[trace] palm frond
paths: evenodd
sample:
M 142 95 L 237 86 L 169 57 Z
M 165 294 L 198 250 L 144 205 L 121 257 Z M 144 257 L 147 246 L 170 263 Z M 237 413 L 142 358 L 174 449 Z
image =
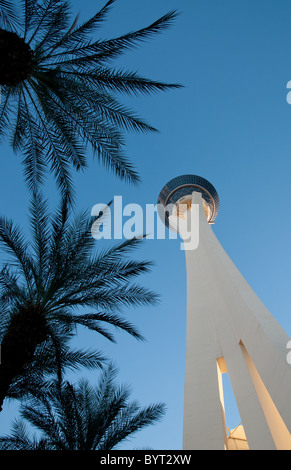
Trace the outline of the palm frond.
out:
M 44 176 L 46 171 L 46 167 L 44 155 L 45 143 L 39 137 L 41 134 L 41 129 L 37 121 L 29 109 L 26 97 L 24 95 L 24 107 L 26 115 L 26 123 L 25 142 L 23 150 L 24 157 L 23 159 L 25 179 L 31 192 L 37 192 L 40 184 L 42 184 L 44 180 Z
M 101 41 L 90 42 L 79 48 L 73 49 L 77 56 L 77 58 L 75 59 L 60 61 L 62 65 L 72 64 L 73 65 L 90 65 L 101 62 L 105 59 L 106 60 L 119 57 L 122 54 L 145 40 L 169 27 L 178 15 L 177 11 L 171 11 L 147 27 L 126 34 L 113 39 Z M 64 51 L 46 56 L 46 59 L 59 56 L 64 54 Z
M 0 28 L 6 28 L 10 30 L 13 30 L 18 24 L 19 19 L 15 6 L 11 1 L 7 0 L 0 0 Z
M 24 422 L 19 420 L 15 420 L 12 425 L 11 437 L 4 437 L 0 438 L 0 449 L 3 450 L 35 450 L 35 443 L 33 439 L 31 439 L 30 434 Z
M 49 223 L 48 212 L 48 204 L 46 200 L 38 193 L 34 193 L 31 199 L 30 208 L 30 220 L 33 244 L 32 244 L 36 259 L 35 263 L 37 267 L 38 271 L 37 276 L 40 283 L 43 283 L 43 276 L 47 270 L 47 264 L 49 260 L 47 254 L 46 246 L 49 242 L 50 232 L 48 224 Z
M 100 11 L 97 12 L 93 17 L 86 21 L 81 25 L 77 27 L 71 27 L 69 31 L 63 36 L 62 40 L 57 43 L 54 48 L 62 47 L 67 47 L 71 45 L 76 45 L 76 43 L 82 43 L 82 41 L 87 41 L 87 37 L 88 33 L 93 33 L 94 30 L 101 25 L 102 25 L 107 16 L 111 6 L 117 0 L 109 0 Z
M 111 341 L 115 342 L 114 336 L 107 330 L 101 325 L 106 323 L 111 325 L 128 333 L 132 336 L 139 340 L 145 340 L 141 333 L 139 333 L 136 327 L 129 322 L 123 319 L 116 315 L 103 313 L 97 312 L 99 313 L 87 313 L 83 315 L 64 315 L 60 318 L 65 322 L 67 322 L 70 324 L 81 325 L 91 330 L 99 333 Z
M 24 237 L 20 228 L 18 227 L 5 217 L 0 217 L 0 245 L 8 254 L 12 256 L 12 262 L 16 262 L 20 270 L 25 279 L 29 291 L 31 292 L 32 288 L 32 284 L 36 278 L 35 268 L 33 260 L 30 255 L 28 251 L 28 244 Z
M 6 136 L 5 132 L 9 124 L 9 118 L 12 112 L 12 109 L 10 105 L 10 98 L 12 94 L 11 88 L 10 90 L 6 90 L 1 98 L 0 103 L 0 124 L 1 122 L 0 129 L 0 141 L 1 143 L 3 139 L 3 135 L 5 138 Z

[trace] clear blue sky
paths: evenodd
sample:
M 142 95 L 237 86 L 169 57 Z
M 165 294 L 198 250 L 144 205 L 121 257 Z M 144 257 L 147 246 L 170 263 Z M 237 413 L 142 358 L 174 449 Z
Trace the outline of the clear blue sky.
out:
M 205 177 L 215 186 L 220 196 L 221 208 L 213 229 L 225 249 L 252 287 L 290 336 L 291 330 L 290 303 L 290 239 L 291 225 L 289 211 L 291 164 L 291 107 L 286 100 L 286 84 L 291 78 L 291 31 L 290 27 L 291 5 L 289 0 L 220 0 L 146 0 L 118 0 L 100 36 L 112 37 L 149 24 L 171 9 L 182 12 L 172 28 L 122 57 L 117 66 L 135 70 L 151 78 L 182 83 L 185 88 L 149 97 L 123 100 L 161 131 L 155 135 L 127 135 L 127 153 L 141 173 L 142 185 L 138 188 L 122 183 L 96 163 L 91 162 L 87 171 L 75 178 L 78 208 L 91 210 L 94 204 L 111 200 L 114 195 L 122 195 L 124 204 L 135 202 L 142 205 L 155 203 L 162 186 L 174 176 L 191 173 Z M 179 449 L 182 445 L 182 428 L 186 317 L 186 294 L 184 252 L 179 249 L 179 240 L 147 240 L 135 256 L 155 261 L 154 270 L 143 278 L 143 284 L 152 288 L 161 295 L 160 306 L 153 308 L 142 308 L 127 311 L 128 318 L 135 322 L 148 340 L 141 344 L 125 334 L 118 334 L 115 346 L 95 335 L 79 335 L 78 342 L 100 349 L 115 360 L 120 369 L 119 381 L 132 384 L 132 397 L 144 404 L 161 401 L 167 404 L 167 413 L 162 422 L 140 433 L 125 448 Z M 14 218 L 21 225 L 26 226 L 28 195 L 23 181 L 20 161 L 3 145 L 1 150 L 1 213 Z M 74 9 L 85 19 L 105 3 L 98 0 L 73 0 Z M 7 432 L 14 407 L 8 406 L 0 416 L 1 435 Z M 236 411 L 230 405 L 227 409 L 227 425 L 232 427 L 240 423 Z M 47 197 L 55 201 L 54 186 L 48 184 Z M 93 382 L 99 377 L 89 374 Z

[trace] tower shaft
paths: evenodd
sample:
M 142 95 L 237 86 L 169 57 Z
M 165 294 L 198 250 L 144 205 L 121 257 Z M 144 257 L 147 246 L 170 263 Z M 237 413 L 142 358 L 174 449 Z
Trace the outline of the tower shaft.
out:
M 240 273 L 222 247 L 206 218 L 201 193 L 194 191 L 192 195 L 192 205 L 199 204 L 199 243 L 196 249 L 185 251 L 187 272 L 187 333 L 184 408 L 183 446 L 185 450 L 206 449 L 223 449 L 228 447 L 226 433 L 221 374 L 227 371 L 229 375 L 247 440 L 250 449 L 291 449 L 291 408 L 290 404 L 291 388 L 291 369 L 287 361 L 287 344 L 289 337 L 266 308 Z

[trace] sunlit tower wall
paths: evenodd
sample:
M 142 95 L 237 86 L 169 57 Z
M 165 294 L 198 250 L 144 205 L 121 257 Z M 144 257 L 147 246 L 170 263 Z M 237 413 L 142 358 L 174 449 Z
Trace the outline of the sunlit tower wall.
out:
M 173 179 L 163 187 L 158 199 L 158 208 L 161 218 L 169 229 L 178 232 L 184 243 L 187 277 L 187 319 L 183 433 L 183 450 L 220 450 L 232 448 L 226 427 L 222 379 L 222 373 L 228 373 L 236 401 L 242 424 L 242 434 L 246 436 L 246 441 L 238 439 L 235 448 L 240 448 L 240 441 L 246 449 L 256 450 L 278 450 L 291 449 L 291 368 L 287 361 L 287 345 L 290 338 L 263 304 L 246 281 L 229 257 L 214 234 L 213 225 L 219 210 L 219 197 L 214 187 L 204 178 L 193 175 L 185 175 Z M 190 237 L 194 243 L 189 243 Z

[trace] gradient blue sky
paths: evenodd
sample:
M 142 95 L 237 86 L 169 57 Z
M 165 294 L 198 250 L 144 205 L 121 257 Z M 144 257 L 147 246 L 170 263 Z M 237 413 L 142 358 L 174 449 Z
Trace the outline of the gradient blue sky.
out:
M 117 1 L 100 36 L 109 38 L 149 24 L 168 11 L 176 9 L 182 13 L 171 28 L 121 58 L 117 66 L 139 71 L 150 78 L 181 83 L 185 88 L 149 97 L 123 100 L 161 131 L 158 135 L 126 135 L 127 154 L 140 172 L 142 183 L 138 189 L 121 182 L 90 159 L 88 171 L 75 177 L 78 209 L 91 209 L 94 204 L 111 200 L 116 195 L 122 195 L 124 203 L 155 204 L 162 186 L 175 176 L 190 173 L 205 177 L 215 186 L 220 197 L 221 207 L 213 229 L 225 249 L 252 287 L 289 335 L 291 331 L 290 302 L 290 233 L 291 229 L 289 202 L 291 167 L 291 107 L 286 100 L 286 84 L 291 78 L 291 32 L 290 27 L 291 5 L 289 0 L 220 0 L 121 0 Z M 138 258 L 154 260 L 155 265 L 151 273 L 144 276 L 142 282 L 160 294 L 161 300 L 159 307 L 130 309 L 126 314 L 140 329 L 147 338 L 146 343 L 140 343 L 125 334 L 117 334 L 117 344 L 111 344 L 96 335 L 79 334 L 77 341 L 102 350 L 118 364 L 120 381 L 132 384 L 132 397 L 144 404 L 161 401 L 167 404 L 167 414 L 160 423 L 140 433 L 123 448 L 181 449 L 182 445 L 183 396 L 186 320 L 186 294 L 184 253 L 179 248 L 179 240 L 147 240 L 136 254 Z M 14 218 L 21 226 L 27 226 L 28 196 L 23 180 L 20 160 L 5 146 L 1 146 L 1 213 Z M 85 19 L 105 3 L 98 0 L 73 0 L 74 9 Z M 14 405 L 8 405 L 0 415 L 1 434 L 8 432 Z M 230 398 L 230 405 L 226 403 L 227 423 L 231 428 L 239 423 L 239 418 Z M 49 184 L 46 191 L 51 201 L 56 201 L 54 186 Z M 98 380 L 98 373 L 90 373 L 90 381 Z

